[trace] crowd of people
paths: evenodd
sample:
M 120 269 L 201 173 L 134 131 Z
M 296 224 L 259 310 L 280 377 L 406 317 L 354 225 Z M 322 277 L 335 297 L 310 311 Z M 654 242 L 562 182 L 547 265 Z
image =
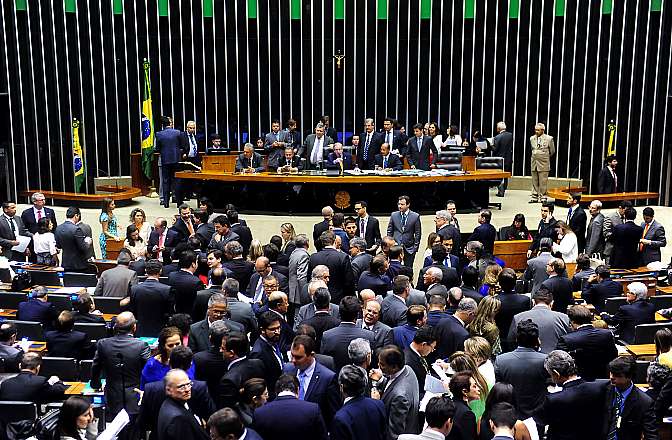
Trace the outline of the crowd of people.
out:
M 657 438 L 658 424 L 672 402 L 672 332 L 666 329 L 657 332 L 658 361 L 651 364 L 647 393 L 634 386 L 635 360 L 618 354 L 612 327 L 621 341 L 632 342 L 635 325 L 654 322 L 655 307 L 648 302 L 646 285 L 636 282 L 628 284 L 627 302 L 612 316 L 605 311 L 606 299 L 622 295 L 621 285 L 611 279 L 611 267 L 626 268 L 660 260 L 660 247 L 666 246 L 664 231 L 650 207 L 643 210 L 643 226 L 635 225 L 636 209 L 624 201 L 614 215 L 602 216 L 600 202 L 591 202 L 588 221 L 577 193 L 569 196 L 567 220 L 555 220 L 553 204 L 542 203 L 537 233 L 532 234 L 519 213 L 508 227 L 495 228 L 490 210 L 480 210 L 477 226 L 464 242 L 454 201 L 435 213 L 436 229 L 429 234 L 423 250 L 421 223 L 409 197 L 399 196 L 397 208 L 385 222 L 368 214 L 366 201 L 355 202 L 353 217 L 326 207 L 311 234 L 300 233 L 288 222 L 279 223 L 278 234 L 263 244 L 231 204 L 221 214 L 204 198 L 195 208 L 182 204 L 174 218 L 156 218 L 151 226 L 141 208 L 132 210 L 124 239 L 118 232 L 113 203 L 106 202 L 100 215 L 102 239 L 113 238 L 125 241 L 115 267 L 101 273 L 93 297 L 84 291 L 74 297 L 72 310 L 56 311 L 44 286 L 33 288 L 26 302 L 19 305 L 17 319 L 44 323 L 48 355 L 92 360 L 90 387 L 104 390 L 107 421 L 125 409 L 132 417 L 122 436 L 133 439 L 147 432 L 156 439 L 384 439 L 597 438 Z M 91 227 L 82 223 L 79 208 L 71 207 L 60 225 L 40 193 L 33 195 L 33 206 L 17 217 L 15 203 L 4 202 L 0 233 L 4 259 L 41 258 L 40 262 L 60 263 L 66 271 L 93 271 Z M 14 323 L 0 323 L 0 355 L 6 371 L 19 374 L 0 383 L 0 400 L 26 400 L 41 403 L 63 399 L 66 386 L 56 377 L 40 377 L 41 357 L 20 340 Z M 81 439 L 94 437 L 96 423 L 89 400 L 71 396 L 60 409 L 60 439 Z M 76 322 L 105 322 L 94 302 L 97 296 L 118 297 L 123 311 L 111 322 L 113 335 L 93 344 L 73 327 Z M 519 275 L 493 255 L 495 240 L 531 240 L 527 269 Z M 20 234 L 32 238 L 32 249 L 19 254 L 11 250 Z M 417 253 L 422 255 L 422 271 L 412 273 Z M 566 266 L 576 262 L 576 273 L 569 278 Z M 141 337 L 158 338 L 154 350 Z

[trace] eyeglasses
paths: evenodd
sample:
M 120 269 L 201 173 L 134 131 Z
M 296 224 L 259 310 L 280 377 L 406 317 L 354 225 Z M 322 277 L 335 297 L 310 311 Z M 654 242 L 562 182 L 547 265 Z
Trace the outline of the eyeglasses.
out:
M 191 381 L 178 385 L 176 385 L 175 388 L 182 391 L 187 389 L 191 389 L 193 385 L 193 381 Z

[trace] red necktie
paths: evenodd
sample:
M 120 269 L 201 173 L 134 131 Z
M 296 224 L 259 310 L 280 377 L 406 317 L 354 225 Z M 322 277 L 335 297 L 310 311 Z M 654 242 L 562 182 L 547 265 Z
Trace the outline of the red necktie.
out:
M 37 221 L 39 222 L 42 218 L 42 212 L 40 209 L 37 213 Z
M 164 244 L 164 236 L 162 233 L 159 237 L 159 248 L 162 248 Z

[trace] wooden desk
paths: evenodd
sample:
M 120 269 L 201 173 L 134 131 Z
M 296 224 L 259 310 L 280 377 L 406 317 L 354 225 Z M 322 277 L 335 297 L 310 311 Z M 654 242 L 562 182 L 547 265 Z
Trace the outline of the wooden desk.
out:
M 672 294 L 672 286 L 667 286 L 663 287 L 657 287 L 657 291 L 661 294 Z
M 505 262 L 507 267 L 520 271 L 525 269 L 527 266 L 527 252 L 533 240 L 512 240 L 510 241 L 495 241 L 493 253 L 495 257 L 499 258 Z
M 0 309 L 0 317 L 8 318 L 10 319 L 14 319 L 16 318 L 17 310 L 15 309 Z M 113 318 L 117 316 L 117 314 L 104 314 L 106 313 L 102 314 L 106 322 L 110 322 Z
M 81 395 L 83 391 L 86 386 L 86 382 L 63 382 L 69 387 L 65 390 L 64 394 L 67 395 Z
M 31 345 L 28 351 L 42 354 L 46 353 L 47 349 L 46 348 L 46 342 L 42 341 L 28 341 L 32 344 Z
M 664 317 L 664 316 L 657 312 L 655 314 L 655 321 L 658 322 L 664 322 L 669 321 L 669 318 Z
M 586 194 L 584 191 L 588 189 L 584 187 L 571 187 L 569 188 L 564 187 L 554 188 L 548 190 L 548 196 L 558 200 L 566 200 L 568 193 L 582 193 L 581 203 L 587 205 L 595 200 L 599 200 L 602 202 L 618 202 L 622 200 L 637 200 L 656 199 L 659 197 L 659 193 L 655 192 L 624 192 L 604 194 Z
M 656 356 L 656 349 L 655 344 L 633 344 L 625 346 L 626 350 L 636 358 L 643 357 L 651 357 Z

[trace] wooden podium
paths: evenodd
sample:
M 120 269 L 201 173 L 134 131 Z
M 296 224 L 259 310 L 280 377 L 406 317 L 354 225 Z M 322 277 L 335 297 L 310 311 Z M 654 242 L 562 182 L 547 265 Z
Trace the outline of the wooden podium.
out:
M 115 260 L 118 258 L 119 252 L 123 247 L 124 241 L 116 241 L 113 239 L 107 239 L 106 241 L 107 259 L 111 260 Z
M 511 268 L 517 271 L 524 270 L 527 266 L 527 252 L 533 240 L 513 240 L 511 241 L 494 241 L 494 247 L 493 254 L 505 262 L 507 267 Z
M 469 156 L 463 155 L 461 165 L 462 163 L 462 170 L 466 172 L 471 172 L 476 171 L 476 157 L 474 156 Z

